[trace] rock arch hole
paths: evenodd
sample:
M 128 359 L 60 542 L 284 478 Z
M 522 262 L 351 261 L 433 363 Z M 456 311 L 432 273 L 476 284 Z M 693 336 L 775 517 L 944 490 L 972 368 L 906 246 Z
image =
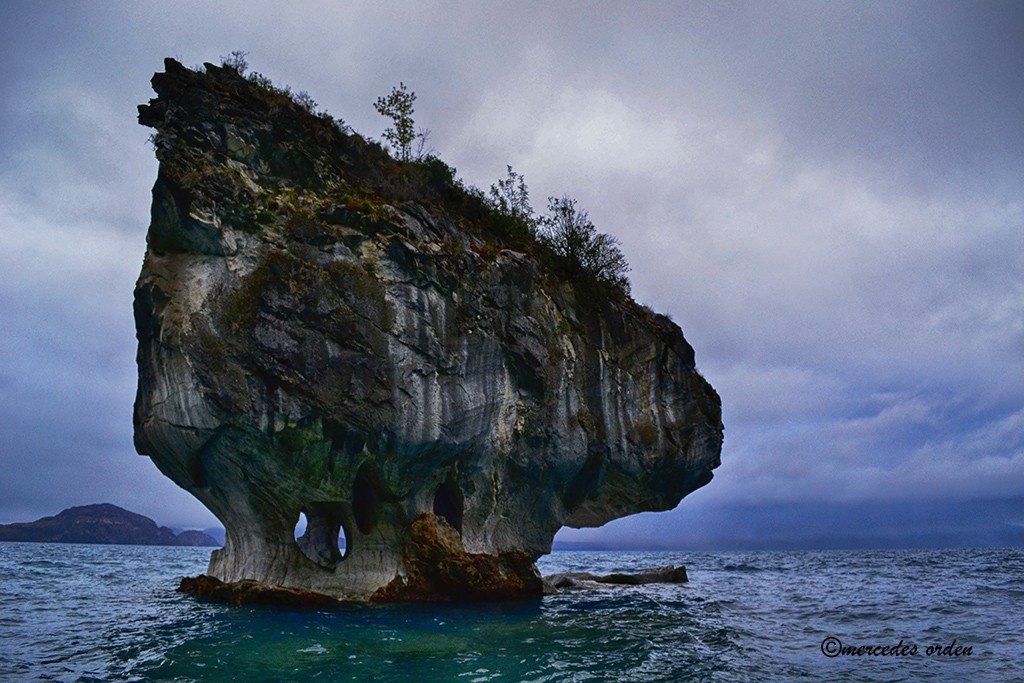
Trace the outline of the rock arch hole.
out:
M 295 529 L 295 542 L 306 557 L 321 567 L 331 569 L 347 556 L 351 548 L 342 518 L 342 504 L 338 502 L 319 502 L 310 504 L 300 512 Z
M 461 533 L 462 531 L 464 498 L 460 488 L 452 480 L 445 480 L 438 488 L 434 496 L 433 509 L 434 514 L 445 519 L 447 523 Z

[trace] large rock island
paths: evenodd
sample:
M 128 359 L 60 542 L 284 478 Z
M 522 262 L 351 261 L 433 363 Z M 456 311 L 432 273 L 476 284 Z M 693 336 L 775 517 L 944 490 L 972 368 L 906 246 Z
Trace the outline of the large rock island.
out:
M 532 562 L 547 551 L 558 528 L 596 526 L 632 513 L 673 509 L 686 494 L 709 482 L 719 461 L 723 430 L 719 396 L 696 370 L 693 350 L 676 324 L 618 293 L 564 275 L 541 244 L 454 179 L 453 169 L 434 158 L 404 163 L 261 78 L 210 64 L 195 72 L 169 59 L 152 81 L 158 97 L 139 108 L 141 123 L 156 130 L 153 141 L 159 162 L 145 260 L 135 292 L 139 379 L 134 418 L 136 449 L 208 507 L 226 526 L 226 545 L 212 554 L 208 575 L 226 583 L 248 581 L 356 600 L 479 599 L 540 596 L 543 585 Z M 307 531 L 297 540 L 293 533 L 301 514 Z
M 116 544 L 141 545 L 201 546 L 220 546 L 210 535 L 200 531 L 189 530 L 176 533 L 167 527 L 159 526 L 152 519 L 108 503 L 70 507 L 55 515 L 42 518 L 33 522 L 0 525 L 0 541 L 48 543 Z

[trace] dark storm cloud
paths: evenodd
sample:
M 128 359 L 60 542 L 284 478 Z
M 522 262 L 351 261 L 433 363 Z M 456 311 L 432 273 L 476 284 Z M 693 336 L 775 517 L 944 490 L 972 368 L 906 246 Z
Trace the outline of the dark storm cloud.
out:
M 46 514 L 73 503 L 112 500 L 178 526 L 207 526 L 211 518 L 132 450 L 130 414 L 135 380 L 131 289 L 141 263 L 155 163 L 134 109 L 152 95 L 147 81 L 169 55 L 191 65 L 247 49 L 252 68 L 313 96 L 322 107 L 372 137 L 384 127 L 370 103 L 401 79 L 418 93 L 416 123 L 432 131 L 431 143 L 467 182 L 486 188 L 511 164 L 526 176 L 535 208 L 543 210 L 547 195 L 573 194 L 600 227 L 623 241 L 637 298 L 674 316 L 696 348 L 699 366 L 723 396 L 727 433 L 723 464 L 714 481 L 659 524 L 685 524 L 687 508 L 795 501 L 1014 497 L 1024 494 L 1024 278 L 1024 51 L 1024 11 L 1018 3 L 396 3 L 306 3 L 299 9 L 262 3 L 80 4 L 7 3 L 0 33 L 8 49 L 0 68 L 0 225 L 6 250 L 0 253 L 0 421 L 4 425 L 1 521 Z
M 803 147 L 827 155 L 852 155 L 863 162 L 898 168 L 907 182 L 914 176 L 972 171 L 1001 174 L 1024 142 L 1020 127 L 1012 124 L 1024 117 L 1024 58 L 1015 39 L 1024 29 L 1024 13 L 1018 4 L 926 3 L 750 3 L 745 21 L 720 23 L 716 32 L 717 41 L 744 96 L 762 105 L 788 135 L 799 138 Z

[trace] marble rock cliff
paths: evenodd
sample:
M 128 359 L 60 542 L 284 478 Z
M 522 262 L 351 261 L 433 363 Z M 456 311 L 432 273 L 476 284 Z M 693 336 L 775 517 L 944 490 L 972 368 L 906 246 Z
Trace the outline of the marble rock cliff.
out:
M 602 293 L 560 276 L 543 249 L 454 179 L 453 170 L 434 158 L 406 164 L 265 81 L 210 64 L 195 72 L 169 59 L 152 81 L 157 97 L 139 108 L 139 122 L 156 130 L 152 139 L 159 162 L 144 264 L 135 291 L 139 381 L 134 414 L 135 443 L 162 472 L 205 504 L 225 524 L 226 544 L 212 554 L 208 575 L 225 582 L 250 580 L 348 599 L 425 599 L 526 597 L 541 592 L 533 560 L 548 551 L 558 528 L 597 526 L 627 514 L 673 509 L 686 494 L 709 482 L 718 463 L 723 433 L 719 396 L 695 369 L 694 353 L 676 324 L 621 295 Z M 299 515 L 306 515 L 306 532 L 294 537 Z

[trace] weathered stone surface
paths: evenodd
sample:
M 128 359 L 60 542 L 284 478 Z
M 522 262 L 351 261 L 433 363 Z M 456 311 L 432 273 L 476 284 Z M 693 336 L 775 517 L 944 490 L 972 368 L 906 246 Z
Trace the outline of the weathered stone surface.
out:
M 452 597 L 452 582 L 467 581 L 473 596 L 533 596 L 540 590 L 521 563 L 547 553 L 560 526 L 595 526 L 635 512 L 672 509 L 688 493 L 710 481 L 722 445 L 721 401 L 695 368 L 694 353 L 677 325 L 622 296 L 602 295 L 558 276 L 540 248 L 512 232 L 480 199 L 452 182 L 452 170 L 439 161 L 399 164 L 376 146 L 299 107 L 286 96 L 211 65 L 198 74 L 169 59 L 152 81 L 158 97 L 140 108 L 140 122 L 156 129 L 154 144 L 161 167 L 155 184 L 146 258 L 135 292 L 139 377 L 134 419 L 136 449 L 213 511 L 226 527 L 226 547 L 213 553 L 207 573 L 228 583 L 246 580 L 319 592 L 342 599 Z M 296 543 L 293 530 L 301 512 L 308 520 L 307 534 Z M 344 554 L 336 541 L 341 529 L 347 542 Z

